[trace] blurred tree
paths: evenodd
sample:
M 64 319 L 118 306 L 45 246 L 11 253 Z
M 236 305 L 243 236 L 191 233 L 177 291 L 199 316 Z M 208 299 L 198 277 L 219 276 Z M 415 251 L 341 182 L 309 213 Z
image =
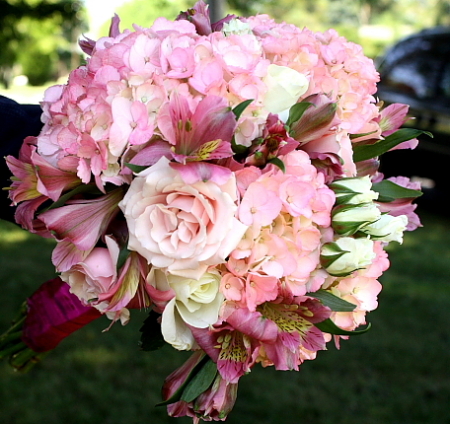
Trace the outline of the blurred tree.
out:
M 84 9 L 80 0 L 0 0 L 0 82 L 8 86 L 16 71 L 27 75 L 31 84 L 41 84 L 79 64 L 80 55 L 75 52 L 74 45 L 79 36 L 84 20 Z
M 174 19 L 182 11 L 192 7 L 195 1 L 189 0 L 131 0 L 117 8 L 116 12 L 119 16 L 121 20 L 120 25 L 120 30 L 131 29 L 133 24 L 148 27 L 152 25 L 153 21 L 159 17 L 165 17 L 168 19 Z M 110 19 L 108 19 L 102 27 L 100 33 L 102 36 L 108 34 Z

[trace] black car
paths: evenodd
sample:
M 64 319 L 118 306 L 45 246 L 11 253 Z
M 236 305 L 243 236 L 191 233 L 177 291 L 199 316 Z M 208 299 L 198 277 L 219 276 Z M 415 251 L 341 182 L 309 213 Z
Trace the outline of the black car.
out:
M 416 118 L 405 125 L 431 132 L 435 137 L 421 136 L 418 149 L 413 150 L 402 150 L 386 153 L 381 160 L 381 170 L 387 176 L 402 175 L 422 179 L 424 187 L 424 195 L 420 202 L 425 206 L 436 209 L 444 209 L 445 199 L 450 193 L 450 115 L 450 28 L 435 28 L 425 30 L 402 40 L 388 50 L 377 66 L 382 80 L 378 86 L 377 97 L 387 103 L 405 103 L 411 106 L 409 114 Z

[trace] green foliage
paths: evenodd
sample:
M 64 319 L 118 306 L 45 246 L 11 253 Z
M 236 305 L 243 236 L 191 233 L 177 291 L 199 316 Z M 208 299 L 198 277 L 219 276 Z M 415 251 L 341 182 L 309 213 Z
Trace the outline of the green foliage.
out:
M 148 27 L 152 25 L 155 19 L 162 17 L 172 20 L 176 18 L 180 12 L 192 7 L 195 1 L 183 0 L 132 0 L 119 7 L 116 12 L 119 16 L 121 20 L 120 27 L 121 31 L 128 29 L 132 29 L 133 24 Z M 108 19 L 103 25 L 100 31 L 100 35 L 107 35 L 109 30 L 110 20 Z
M 358 162 L 374 158 L 382 155 L 401 143 L 407 141 L 411 140 L 423 134 L 433 137 L 431 133 L 425 131 L 409 128 L 403 128 L 386 137 L 382 140 L 380 140 L 373 144 L 357 145 L 354 147 L 353 158 L 355 162 Z
M 84 10 L 80 1 L 62 0 L 2 0 L 0 4 L 0 81 L 7 87 L 14 74 L 22 73 L 28 76 L 30 83 L 40 85 L 63 74 L 80 63 L 80 56 L 74 52 L 73 47 L 83 29 L 84 15 Z

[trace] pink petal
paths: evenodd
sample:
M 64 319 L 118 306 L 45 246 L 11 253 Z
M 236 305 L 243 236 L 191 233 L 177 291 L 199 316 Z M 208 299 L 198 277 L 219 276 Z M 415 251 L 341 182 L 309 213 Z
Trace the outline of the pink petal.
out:
M 184 165 L 177 163 L 171 163 L 170 166 L 179 172 L 183 181 L 187 184 L 193 184 L 199 181 L 212 181 L 219 185 L 225 184 L 230 179 L 232 172 L 228 168 L 204 162 L 191 162 Z
M 62 241 L 57 244 L 52 253 L 52 262 L 55 266 L 58 272 L 64 272 L 70 270 L 71 267 L 83 261 L 87 256 L 91 250 L 83 251 L 77 248 L 74 244 L 69 241 Z
M 93 248 L 111 220 L 119 211 L 118 205 L 123 195 L 122 189 L 118 189 L 104 196 L 93 200 L 73 201 L 69 205 L 47 211 L 41 214 L 39 218 L 47 227 L 50 231 L 54 232 L 56 239 L 60 241 L 65 240 L 72 242 L 79 250 L 89 250 Z

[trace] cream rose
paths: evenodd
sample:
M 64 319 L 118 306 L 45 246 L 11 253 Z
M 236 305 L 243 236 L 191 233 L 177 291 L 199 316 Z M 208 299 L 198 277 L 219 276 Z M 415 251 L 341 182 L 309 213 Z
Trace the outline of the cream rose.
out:
M 124 198 L 119 205 L 123 212 L 127 221 L 129 232 L 129 249 L 137 252 L 155 267 L 165 269 L 171 274 L 198 279 L 204 274 L 209 266 L 225 262 L 225 259 L 237 245 L 244 234 L 247 227 L 235 218 L 237 193 L 236 182 L 233 173 L 224 185 L 219 185 L 211 181 L 200 181 L 190 184 L 184 182 L 179 172 L 171 168 L 167 159 L 163 157 L 154 165 L 137 175 L 132 182 Z
M 220 308 L 224 300 L 224 298 L 219 289 L 221 277 L 219 273 L 213 270 L 204 274 L 198 279 L 186 278 L 169 274 L 165 274 L 161 271 L 153 268 L 148 277 L 148 282 L 154 286 L 157 290 L 163 291 L 172 290 L 175 296 L 165 305 L 162 315 L 161 327 L 164 340 L 179 350 L 191 350 L 196 343 L 188 326 L 199 328 L 205 328 L 217 322 Z

